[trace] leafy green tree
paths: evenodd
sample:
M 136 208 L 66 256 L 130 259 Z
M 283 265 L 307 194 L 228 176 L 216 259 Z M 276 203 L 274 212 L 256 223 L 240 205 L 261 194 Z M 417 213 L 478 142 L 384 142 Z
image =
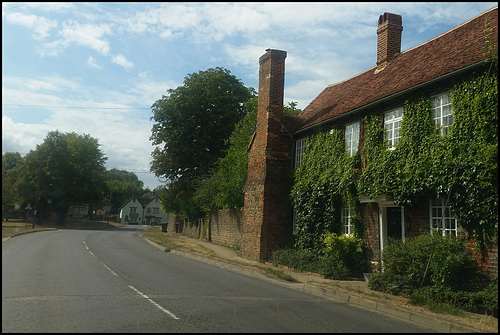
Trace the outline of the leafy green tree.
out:
M 244 203 L 244 193 L 247 176 L 248 162 L 248 147 L 255 131 L 257 122 L 257 108 L 258 98 L 256 96 L 244 104 L 249 113 L 239 122 L 228 140 L 229 147 L 225 152 L 225 156 L 219 160 L 213 170 L 212 174 L 206 179 L 200 182 L 196 194 L 196 200 L 200 207 L 207 213 L 223 208 L 227 209 L 243 207 Z M 296 108 L 297 102 L 290 102 L 284 108 L 284 113 L 292 115 L 297 115 L 301 110 Z
M 242 82 L 225 69 L 218 67 L 189 75 L 184 79 L 184 85 L 177 88 L 167 90 L 167 95 L 156 101 L 152 106 L 154 116 L 150 118 L 156 122 L 153 126 L 151 139 L 154 145 L 160 146 L 152 152 L 153 160 L 150 168 L 158 176 L 164 176 L 173 181 L 183 177 L 200 176 L 209 171 L 213 163 L 217 161 L 223 151 L 227 148 L 226 141 L 237 123 L 247 114 L 243 104 L 253 96 L 253 89 L 246 88 Z
M 166 177 L 168 181 L 168 187 L 182 192 L 175 196 L 175 200 L 181 213 L 194 220 L 201 213 L 194 203 L 193 197 L 197 181 L 201 178 L 205 178 L 219 158 L 223 156 L 228 146 L 227 140 L 237 124 L 247 113 L 244 103 L 255 95 L 254 89 L 243 86 L 242 82 L 225 69 L 219 67 L 188 75 L 184 81 L 184 85 L 177 88 L 167 90 L 167 95 L 158 100 L 152 105 L 153 115 L 151 119 L 155 121 L 150 139 L 156 147 L 152 154 L 151 170 L 158 176 Z
M 143 182 L 139 180 L 136 174 L 127 171 L 114 168 L 106 171 L 106 185 L 107 193 L 106 204 L 111 205 L 111 213 L 117 214 L 120 207 L 135 194 L 137 197 L 141 197 L 147 192 L 149 197 L 152 193 L 148 188 L 144 189 L 143 186 Z
M 23 157 L 17 152 L 7 152 L 2 155 L 2 216 L 8 220 L 12 215 L 19 214 L 23 204 L 23 200 L 16 191 L 15 187 L 16 177 L 15 168 L 23 163 Z
M 25 164 L 21 165 L 19 171 L 18 190 L 22 191 L 25 198 L 34 203 L 38 213 L 37 217 L 46 218 L 51 213 L 56 213 L 58 226 L 64 224 L 66 214 L 70 205 L 80 205 L 87 202 L 90 208 L 103 202 L 106 196 L 105 189 L 105 169 L 104 165 L 106 158 L 99 148 L 98 140 L 88 135 L 79 135 L 75 133 L 62 133 L 56 130 L 49 132 L 43 142 L 25 156 Z

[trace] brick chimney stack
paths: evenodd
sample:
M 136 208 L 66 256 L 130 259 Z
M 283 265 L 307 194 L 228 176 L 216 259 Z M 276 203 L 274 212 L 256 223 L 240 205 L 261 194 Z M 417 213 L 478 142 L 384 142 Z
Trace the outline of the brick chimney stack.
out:
M 401 50 L 401 39 L 403 27 L 402 26 L 402 17 L 399 15 L 386 12 L 384 14 L 379 16 L 377 33 L 378 37 L 377 46 L 377 70 L 383 69 Z
M 258 104 L 257 119 L 257 127 L 250 147 L 248 159 L 248 173 L 245 188 L 244 215 L 242 231 L 241 254 L 243 258 L 261 262 L 268 259 L 274 250 L 285 246 L 290 236 L 291 228 L 287 215 L 287 206 L 289 190 L 289 177 L 291 169 L 291 154 L 292 142 L 290 138 L 282 129 L 285 65 L 286 51 L 267 49 L 265 54 L 260 57 Z

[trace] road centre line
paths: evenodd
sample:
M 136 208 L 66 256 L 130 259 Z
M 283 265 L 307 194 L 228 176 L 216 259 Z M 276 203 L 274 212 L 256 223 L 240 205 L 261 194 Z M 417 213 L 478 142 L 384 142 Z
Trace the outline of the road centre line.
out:
M 173 319 L 178 320 L 179 318 L 177 317 L 172 313 L 154 301 L 146 295 L 132 286 L 129 285 L 128 287 L 130 288 L 157 307 L 159 309 L 173 318 Z
M 107 265 L 100 261 L 99 261 L 105 268 L 113 274 L 113 275 L 117 276 L 119 275 L 112 270 Z M 99 258 L 91 251 L 90 250 L 86 244 L 84 238 L 83 243 L 85 247 L 91 255 L 95 257 L 97 259 Z
M 133 290 L 141 296 L 147 300 L 159 309 L 173 318 L 173 319 L 178 320 L 179 318 L 169 311 L 154 301 L 146 295 L 132 286 L 129 285 L 128 287 Z M 85 247 L 91 255 L 98 259 L 98 258 L 95 254 L 91 252 L 87 245 L 86 244 L 85 239 L 84 237 L 83 243 Z M 113 274 L 113 275 L 118 276 L 118 275 L 105 264 L 102 262 L 100 262 L 105 268 Z

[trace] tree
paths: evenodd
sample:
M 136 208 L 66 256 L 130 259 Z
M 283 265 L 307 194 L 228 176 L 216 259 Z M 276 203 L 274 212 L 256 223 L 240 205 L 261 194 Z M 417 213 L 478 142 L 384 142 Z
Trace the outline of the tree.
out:
M 149 197 L 152 193 L 148 188 L 144 189 L 143 188 L 144 183 L 138 179 L 137 175 L 131 172 L 114 168 L 106 171 L 106 184 L 108 196 L 105 203 L 111 205 L 111 213 L 117 213 L 118 209 L 136 193 L 136 196 L 141 197 L 147 192 Z
M 150 139 L 157 147 L 152 154 L 151 170 L 158 176 L 166 177 L 168 181 L 168 187 L 182 192 L 174 196 L 179 203 L 177 207 L 187 216 L 194 220 L 200 214 L 192 199 L 197 181 L 207 175 L 219 158 L 223 156 L 228 146 L 227 140 L 237 124 L 247 113 L 244 103 L 255 95 L 254 89 L 243 86 L 242 82 L 225 69 L 218 67 L 189 75 L 184 79 L 184 85 L 177 88 L 167 90 L 167 95 L 158 100 L 152 105 L 153 115 L 151 119 L 155 121 Z M 178 181 L 182 185 L 182 189 L 175 185 Z
M 201 181 L 198 186 L 195 199 L 204 212 L 207 213 L 223 208 L 227 209 L 243 207 L 244 203 L 244 194 L 247 177 L 248 163 L 248 147 L 251 140 L 256 129 L 257 121 L 257 109 L 258 97 L 254 97 L 245 104 L 248 113 L 243 120 L 238 123 L 235 129 L 227 141 L 229 145 L 224 157 L 219 159 L 210 176 Z M 301 110 L 296 108 L 297 102 L 289 102 L 284 108 L 284 113 L 291 115 L 297 115 Z
M 100 204 L 105 198 L 105 169 L 104 165 L 106 158 L 99 148 L 98 140 L 88 135 L 79 135 L 75 133 L 62 133 L 56 130 L 49 132 L 43 142 L 25 156 L 25 164 L 21 165 L 19 171 L 18 190 L 23 192 L 24 197 L 34 204 L 38 213 L 37 217 L 46 218 L 52 212 L 57 213 L 57 224 L 63 226 L 66 214 L 70 205 L 81 205 L 86 202 L 91 205 Z
M 23 163 L 23 157 L 17 152 L 7 152 L 2 155 L 2 216 L 8 220 L 12 215 L 19 215 L 22 208 L 22 200 L 15 188 L 16 177 L 15 168 Z
M 229 137 L 235 126 L 246 114 L 243 103 L 250 99 L 253 95 L 252 89 L 246 88 L 242 82 L 225 69 L 218 67 L 189 75 L 184 79 L 184 85 L 177 88 L 167 90 L 168 95 L 156 101 L 152 106 L 154 116 L 150 118 L 156 122 L 153 126 L 151 139 L 154 145 L 162 146 L 157 148 L 152 152 L 153 159 L 150 169 L 158 176 L 164 176 L 173 181 L 183 177 L 193 177 L 200 176 L 207 172 L 216 161 L 227 146 L 225 140 Z

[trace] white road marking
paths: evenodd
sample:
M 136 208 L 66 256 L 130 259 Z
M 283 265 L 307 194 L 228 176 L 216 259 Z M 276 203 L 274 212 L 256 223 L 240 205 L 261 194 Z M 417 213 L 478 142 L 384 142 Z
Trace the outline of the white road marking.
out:
M 132 286 L 129 285 L 128 287 L 130 288 L 146 299 L 159 309 L 170 316 L 174 319 L 178 320 L 179 318 L 177 317 L 172 313 L 154 301 L 146 295 Z

